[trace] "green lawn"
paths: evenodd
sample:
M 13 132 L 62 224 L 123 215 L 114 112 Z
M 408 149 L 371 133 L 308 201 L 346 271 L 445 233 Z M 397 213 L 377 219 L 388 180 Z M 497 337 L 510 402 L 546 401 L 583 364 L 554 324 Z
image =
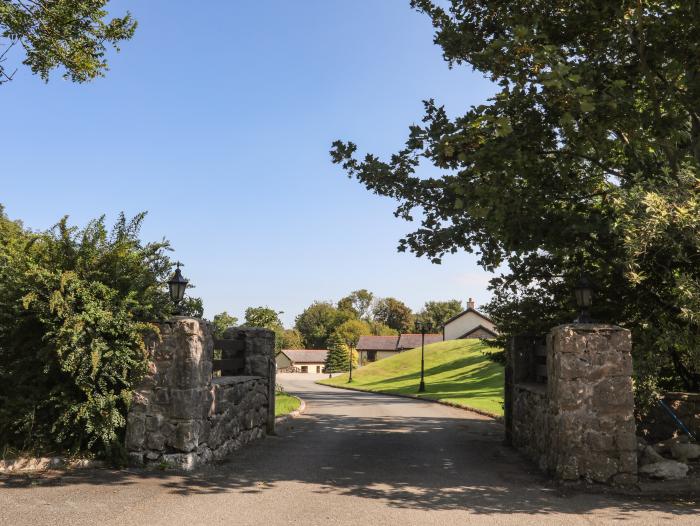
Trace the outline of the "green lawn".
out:
M 420 379 L 420 348 L 403 352 L 395 356 L 381 360 L 353 371 L 353 382 L 348 384 L 348 374 L 320 381 L 321 384 L 350 387 L 361 390 L 385 393 L 408 394 L 447 402 L 465 407 L 477 409 L 496 415 L 503 415 L 503 366 L 488 359 L 481 351 L 491 351 L 479 340 L 451 340 L 425 346 L 425 371 L 426 393 L 417 393 Z
M 286 415 L 296 410 L 300 407 L 301 403 L 300 399 L 294 396 L 284 393 L 277 392 L 276 395 L 275 416 L 281 416 Z

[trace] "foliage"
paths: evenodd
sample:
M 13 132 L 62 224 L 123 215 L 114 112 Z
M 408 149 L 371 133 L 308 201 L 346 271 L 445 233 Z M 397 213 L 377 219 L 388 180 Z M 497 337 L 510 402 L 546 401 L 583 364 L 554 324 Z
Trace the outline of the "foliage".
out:
M 336 328 L 333 333 L 333 337 L 338 338 L 350 348 L 356 348 L 360 336 L 364 335 L 368 335 L 372 333 L 372 329 L 369 323 L 363 320 L 356 319 L 352 319 L 344 322 Z
M 349 367 L 350 356 L 352 352 L 352 359 L 353 367 L 357 366 L 359 361 L 359 357 L 356 351 L 352 350 L 339 336 L 333 335 L 328 341 L 328 352 L 325 364 L 325 372 L 332 373 L 348 371 Z
M 624 325 L 633 331 L 636 383 L 649 391 L 657 388 L 700 390 L 700 371 L 697 354 L 700 325 L 700 232 L 696 226 L 700 154 L 700 90 L 696 81 L 700 74 L 698 26 L 700 7 L 696 2 L 610 2 L 599 0 L 578 4 L 558 0 L 534 5 L 528 0 L 449 0 L 449 10 L 429 0 L 412 0 L 412 6 L 430 17 L 436 30 L 435 40 L 450 65 L 468 64 L 494 81 L 500 90 L 490 101 L 454 118 L 432 100 L 426 102 L 423 124 L 411 126 L 405 147 L 386 162 L 371 154 L 359 161 L 354 143 L 334 142 L 332 159 L 374 192 L 398 199 L 397 215 L 411 221 L 418 209 L 421 226 L 401 240 L 399 250 L 409 250 L 438 262 L 444 254 L 462 250 L 478 252 L 480 265 L 491 272 L 506 264 L 510 271 L 490 282 L 495 298 L 487 308 L 505 338 L 518 332 L 543 330 L 576 317 L 572 289 L 581 272 L 587 272 L 599 286 L 592 315 L 602 321 Z M 442 173 L 431 177 L 417 176 L 427 163 Z
M 417 321 L 425 323 L 430 323 L 435 331 L 438 331 L 449 319 L 463 311 L 462 303 L 457 299 L 445 301 L 429 301 L 425 303 L 424 307 L 416 316 Z
M 197 297 L 186 296 L 179 304 L 179 311 L 180 315 L 193 317 L 196 318 L 202 318 L 204 314 L 204 310 L 203 301 L 201 298 Z
M 229 315 L 227 311 L 223 311 L 213 317 L 212 323 L 213 327 L 213 333 L 214 337 L 219 339 L 223 337 L 224 331 L 230 327 L 236 327 L 238 324 L 238 318 L 234 316 Z
M 329 338 L 338 326 L 349 319 L 353 319 L 354 315 L 346 311 L 337 309 L 331 302 L 320 302 L 316 301 L 306 309 L 295 319 L 295 328 L 302 336 L 305 346 L 310 349 L 322 349 L 327 348 L 327 343 Z
M 374 297 L 373 293 L 365 289 L 361 289 L 352 292 L 347 296 L 338 301 L 337 309 L 348 311 L 352 313 L 354 317 L 364 320 L 371 320 Z
M 375 320 L 401 333 L 412 332 L 414 324 L 414 317 L 410 308 L 401 301 L 391 297 L 379 299 L 374 308 L 374 320 Z
M 137 238 L 145 213 L 129 221 L 122 214 L 111 232 L 106 229 L 104 217 L 91 222 L 83 229 L 69 226 L 66 217 L 48 232 L 34 233 L 7 219 L 0 207 L 0 316 L 0 422 L 0 443 L 39 450 L 93 450 L 114 457 L 118 456 L 127 411 L 134 389 L 146 370 L 145 339 L 156 335 L 157 329 L 153 322 L 164 318 L 171 313 L 171 303 L 164 286 L 173 266 L 165 253 L 170 247 L 166 241 L 144 244 Z
M 425 371 L 426 393 L 417 393 L 420 377 L 420 348 L 403 352 L 391 357 L 368 364 L 353 372 L 353 388 L 380 393 L 410 395 L 433 400 L 443 400 L 450 403 L 499 415 L 503 414 L 503 405 L 504 367 L 490 360 L 485 353 L 487 349 L 480 340 L 450 340 L 425 346 Z M 318 382 L 327 385 L 346 385 L 349 375 L 344 374 Z
M 248 327 L 259 327 L 273 330 L 283 327 L 279 317 L 280 312 L 278 312 L 271 308 L 259 306 L 261 307 L 250 307 L 246 309 L 245 316 L 244 325 Z
M 18 44 L 23 48 L 25 56 L 23 63 L 47 82 L 51 70 L 64 67 L 64 78 L 77 82 L 84 82 L 103 76 L 108 68 L 105 54 L 107 44 L 119 50 L 118 43 L 132 38 L 137 25 L 129 13 L 108 20 L 107 0 L 40 0 L 32 1 L 0 0 L 0 40 L 5 50 L 0 56 L 0 84 L 10 80 L 14 73 L 3 66 L 2 61 L 7 59 L 7 50 Z
M 277 334 L 276 340 L 279 344 L 279 349 L 300 349 L 304 348 L 302 337 L 298 331 L 294 329 L 284 329 Z
M 370 329 L 370 333 L 368 334 L 381 336 L 386 335 L 395 335 L 397 331 L 380 322 L 376 321 L 371 321 L 367 323 L 369 323 Z

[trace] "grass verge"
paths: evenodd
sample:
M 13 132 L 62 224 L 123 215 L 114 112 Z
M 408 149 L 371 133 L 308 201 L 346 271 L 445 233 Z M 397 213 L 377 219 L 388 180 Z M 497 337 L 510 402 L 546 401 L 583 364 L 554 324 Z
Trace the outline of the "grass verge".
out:
M 276 403 L 275 408 L 275 416 L 277 417 L 286 415 L 298 409 L 301 404 L 301 400 L 295 396 L 284 393 L 277 392 L 275 399 Z
M 425 375 L 426 391 L 419 394 L 421 348 L 413 349 L 367 365 L 353 371 L 353 383 L 348 383 L 348 373 L 329 379 L 322 380 L 317 383 L 331 386 L 344 387 L 379 393 L 407 395 L 444 402 L 462 407 L 475 409 L 490 414 L 499 416 L 503 415 L 503 403 L 504 371 L 503 366 L 490 360 L 485 354 L 493 350 L 478 340 L 451 340 L 425 346 Z

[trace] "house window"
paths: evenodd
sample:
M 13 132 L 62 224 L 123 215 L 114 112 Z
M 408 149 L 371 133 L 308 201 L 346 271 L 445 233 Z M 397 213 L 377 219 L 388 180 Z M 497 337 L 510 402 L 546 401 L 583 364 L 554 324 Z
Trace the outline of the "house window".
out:
M 321 373 L 321 366 L 316 366 L 316 373 Z
M 308 366 L 301 366 L 301 372 L 304 373 L 308 373 Z
M 377 352 L 375 351 L 368 351 L 367 356 L 367 361 L 370 362 L 375 362 L 376 360 Z

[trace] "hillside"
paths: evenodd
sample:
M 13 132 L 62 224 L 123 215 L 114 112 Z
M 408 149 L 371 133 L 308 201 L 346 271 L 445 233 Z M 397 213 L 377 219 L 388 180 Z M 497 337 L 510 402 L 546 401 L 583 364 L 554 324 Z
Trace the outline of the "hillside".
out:
M 375 392 L 411 395 L 442 401 L 499 415 L 503 415 L 503 366 L 488 359 L 483 353 L 491 350 L 479 340 L 451 340 L 425 346 L 425 371 L 426 393 L 417 393 L 420 377 L 420 348 L 409 350 L 392 357 L 369 364 L 353 372 L 353 384 L 347 384 L 347 374 L 318 382 L 326 385 L 346 387 Z

